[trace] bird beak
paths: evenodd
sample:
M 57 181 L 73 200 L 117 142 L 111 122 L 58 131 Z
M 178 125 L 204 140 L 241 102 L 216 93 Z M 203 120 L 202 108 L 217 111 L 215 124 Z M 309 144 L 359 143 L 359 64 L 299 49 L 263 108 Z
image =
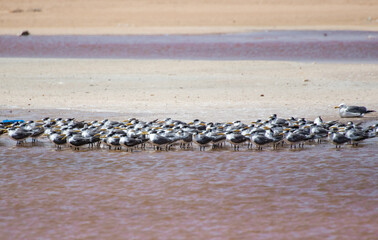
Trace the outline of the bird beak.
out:
M 339 106 L 336 106 L 334 107 L 335 109 L 340 108 Z

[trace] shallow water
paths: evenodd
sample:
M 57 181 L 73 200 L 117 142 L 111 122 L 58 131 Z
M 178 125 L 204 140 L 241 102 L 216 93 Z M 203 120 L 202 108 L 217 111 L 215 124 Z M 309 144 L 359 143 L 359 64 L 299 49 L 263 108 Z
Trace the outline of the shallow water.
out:
M 292 151 L 288 149 L 255 151 L 245 150 L 239 152 L 227 151 L 211 151 L 201 152 L 197 150 L 164 152 L 142 151 L 130 153 L 126 152 L 101 150 L 75 152 L 68 149 L 57 151 L 44 140 L 36 146 L 28 145 L 17 147 L 6 137 L 0 137 L 0 239 L 374 239 L 378 233 L 377 207 L 378 161 L 377 139 L 370 139 L 360 147 L 343 146 L 339 151 L 329 144 L 315 145 L 306 145 L 304 149 Z
M 23 37 L 4 35 L 0 37 L 0 57 L 82 58 L 116 58 L 139 59 L 191 59 L 214 60 L 259 60 L 330 61 L 363 61 L 376 62 L 378 58 L 378 33 L 371 31 L 313 31 L 308 30 L 292 31 L 275 30 L 277 31 L 260 31 L 244 33 L 216 34 L 184 35 L 87 35 L 30 36 Z

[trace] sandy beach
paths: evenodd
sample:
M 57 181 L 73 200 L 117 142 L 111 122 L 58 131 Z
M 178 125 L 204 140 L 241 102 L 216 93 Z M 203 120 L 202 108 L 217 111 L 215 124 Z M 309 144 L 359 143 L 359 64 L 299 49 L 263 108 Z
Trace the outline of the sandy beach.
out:
M 372 109 L 377 108 L 377 79 L 378 71 L 375 64 L 313 63 L 262 61 L 201 61 L 159 60 L 73 59 L 9 59 L 0 59 L 0 69 L 3 86 L 0 107 L 5 108 L 19 108 L 27 110 L 40 109 L 54 109 L 114 112 L 123 113 L 125 118 L 138 117 L 150 119 L 172 117 L 188 121 L 198 118 L 214 121 L 230 121 L 237 120 L 250 121 L 259 118 L 265 118 L 274 112 L 284 117 L 299 116 L 314 118 L 320 115 L 333 119 L 339 118 L 337 112 L 333 107 L 342 102 L 364 105 Z M 2 112 L 3 117 L 7 117 L 7 112 Z M 377 116 L 371 113 L 370 117 Z
M 333 107 L 342 102 L 349 104 L 364 105 L 377 110 L 378 98 L 375 93 L 378 87 L 378 73 L 376 63 L 354 61 L 342 62 L 292 61 L 237 61 L 161 59 L 94 59 L 46 58 L 13 56 L 10 49 L 10 56 L 2 57 L 0 66 L 2 90 L 0 104 L 2 109 L 34 110 L 39 109 L 51 110 L 55 109 L 114 112 L 123 113 L 128 117 L 166 118 L 173 117 L 188 120 L 195 118 L 205 118 L 212 121 L 221 120 L 248 120 L 265 117 L 273 113 L 286 116 L 299 115 L 310 117 L 322 115 L 332 118 L 338 117 Z M 0 35 L 16 35 L 27 29 L 32 35 L 81 34 L 123 34 L 222 33 L 258 31 L 269 29 L 360 30 L 376 31 L 378 27 L 377 15 L 378 5 L 375 1 L 364 0 L 357 3 L 342 0 L 332 1 L 256 1 L 239 0 L 235 1 L 83 1 L 0 1 Z M 11 117 L 8 111 L 2 111 L 1 118 Z

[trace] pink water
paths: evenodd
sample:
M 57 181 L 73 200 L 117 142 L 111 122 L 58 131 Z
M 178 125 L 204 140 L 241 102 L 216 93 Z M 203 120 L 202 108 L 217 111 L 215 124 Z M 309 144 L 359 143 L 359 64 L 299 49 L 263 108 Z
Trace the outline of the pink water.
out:
M 378 156 L 377 139 L 367 140 L 362 147 L 352 148 L 346 145 L 338 151 L 328 144 L 318 145 L 306 145 L 304 150 L 255 151 L 245 150 L 239 152 L 227 151 L 213 151 L 201 152 L 197 150 L 164 152 L 143 151 L 131 153 L 116 151 L 99 150 L 75 152 L 69 149 L 57 151 L 45 140 L 34 146 L 17 147 L 8 138 L 0 137 L 0 239 L 214 239 L 375 239 L 378 234 Z
M 329 61 L 378 61 L 378 33 L 370 31 L 280 31 L 261 31 L 245 33 L 189 35 L 115 35 L 37 36 L 32 35 L 27 37 L 9 36 L 0 36 L 0 57 L 34 57 L 67 58 L 118 58 L 141 59 L 192 59 L 215 60 L 262 60 Z

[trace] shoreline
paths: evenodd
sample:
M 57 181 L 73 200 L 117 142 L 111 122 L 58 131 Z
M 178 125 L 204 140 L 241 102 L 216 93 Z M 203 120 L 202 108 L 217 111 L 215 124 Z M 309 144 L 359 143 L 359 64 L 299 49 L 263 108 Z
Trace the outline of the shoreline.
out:
M 218 121 L 214 118 L 210 119 L 196 115 L 191 118 L 189 116 L 182 119 L 176 114 L 176 116 L 163 113 L 140 112 L 134 114 L 118 111 L 120 112 L 115 112 L 99 110 L 67 109 L 39 108 L 32 109 L 20 108 L 6 108 L 0 105 L 0 123 L 4 120 L 22 120 L 26 121 L 43 119 L 44 117 L 57 118 L 74 118 L 78 121 L 83 121 L 102 120 L 106 119 L 118 121 L 123 121 L 131 118 L 135 118 L 143 121 L 162 120 L 169 118 L 186 122 L 190 122 L 196 119 L 207 122 L 227 122 L 240 121 L 243 123 L 248 124 L 253 121 L 269 119 L 270 114 L 258 117 L 251 116 L 251 119 L 244 119 L 240 120 L 240 118 L 228 119 L 220 117 Z M 287 115 L 283 114 L 277 117 L 287 119 L 292 117 L 299 118 L 304 118 L 307 120 L 313 121 L 317 116 L 321 116 L 324 121 L 337 121 L 345 124 L 350 121 L 354 122 L 356 124 L 374 124 L 378 123 L 378 113 L 369 113 L 363 117 L 355 118 L 340 118 L 336 110 L 334 115 L 317 113 L 310 113 L 303 115 Z
M 352 25 L 348 26 L 342 25 L 329 25 L 307 26 L 309 25 L 297 26 L 293 25 L 291 26 L 248 26 L 244 27 L 240 26 L 220 26 L 216 27 L 212 26 L 180 26 L 182 27 L 175 26 L 171 27 L 167 26 L 151 27 L 109 27 L 103 28 L 99 27 L 75 28 L 63 28 L 53 27 L 49 28 L 33 27 L 25 27 L 9 28 L 5 27 L 0 29 L 0 35 L 19 36 L 24 31 L 29 31 L 31 35 L 47 36 L 50 35 L 57 36 L 72 35 L 76 36 L 89 35 L 103 35 L 107 36 L 122 35 L 170 35 L 195 35 L 218 34 L 232 34 L 265 31 L 365 31 L 378 32 L 378 26 L 371 25 L 371 26 Z

